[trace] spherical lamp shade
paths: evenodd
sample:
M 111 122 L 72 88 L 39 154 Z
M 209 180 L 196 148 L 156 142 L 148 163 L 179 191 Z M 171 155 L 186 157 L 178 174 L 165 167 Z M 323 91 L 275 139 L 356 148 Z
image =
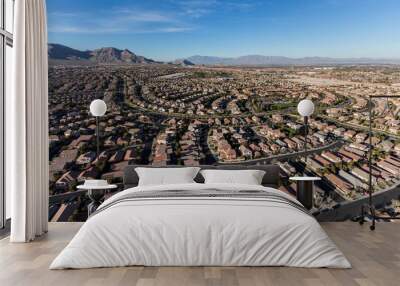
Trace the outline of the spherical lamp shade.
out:
M 107 109 L 107 105 L 106 104 L 103 100 L 99 99 L 95 99 L 97 100 L 92 101 L 90 105 L 90 111 L 92 115 L 97 117 L 102 116 L 106 113 Z
M 311 100 L 305 99 L 301 101 L 300 101 L 297 108 L 300 115 L 304 117 L 307 117 L 313 114 L 315 108 L 313 103 Z

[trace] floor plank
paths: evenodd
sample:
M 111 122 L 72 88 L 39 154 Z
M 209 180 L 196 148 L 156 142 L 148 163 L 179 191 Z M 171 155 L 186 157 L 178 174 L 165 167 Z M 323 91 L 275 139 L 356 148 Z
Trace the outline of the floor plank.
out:
M 399 285 L 400 261 L 400 223 L 378 223 L 376 232 L 371 232 L 367 225 L 361 226 L 353 222 L 323 223 L 322 225 L 331 238 L 345 254 L 354 267 L 348 270 L 338 269 L 314 269 L 275 267 L 129 267 L 77 270 L 62 270 L 52 271 L 48 270 L 49 264 L 81 227 L 81 223 L 50 223 L 49 233 L 30 244 L 10 244 L 7 238 L 0 240 L 0 285 L 5 286 L 40 286 L 53 285 L 64 286 L 78 285 L 91 286 L 107 285 L 160 286 L 215 286 L 219 285 L 236 286 L 296 285 L 303 286 L 325 285 L 384 286 Z

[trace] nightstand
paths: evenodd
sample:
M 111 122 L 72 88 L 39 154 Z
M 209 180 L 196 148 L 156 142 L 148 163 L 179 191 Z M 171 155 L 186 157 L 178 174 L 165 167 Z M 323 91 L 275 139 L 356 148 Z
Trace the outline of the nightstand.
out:
M 85 184 L 77 186 L 78 189 L 88 190 L 88 197 L 90 198 L 91 202 L 88 206 L 88 217 L 98 208 L 103 201 L 104 197 L 106 191 L 109 190 L 117 188 L 117 185 L 111 184 L 94 184 L 90 182 L 93 181 L 98 181 L 96 180 L 86 180 Z
M 290 180 L 295 181 L 296 181 L 297 185 L 297 193 L 296 191 L 297 199 L 298 201 L 303 204 L 303 206 L 309 210 L 313 208 L 314 197 L 313 188 L 314 181 L 317 181 L 322 179 L 318 177 L 290 177 Z

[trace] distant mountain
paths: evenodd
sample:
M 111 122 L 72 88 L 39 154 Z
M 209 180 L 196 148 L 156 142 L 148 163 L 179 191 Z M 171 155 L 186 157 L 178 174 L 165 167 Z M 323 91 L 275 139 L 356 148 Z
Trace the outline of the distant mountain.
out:
M 186 59 L 178 59 L 172 62 L 169 62 L 169 64 L 184 66 L 194 66 L 195 64 L 190 61 Z
M 250 55 L 233 58 L 230 58 L 196 55 L 185 59 L 197 65 L 212 65 L 235 66 L 278 66 L 297 65 L 301 66 L 304 65 L 341 65 L 364 64 L 400 64 L 400 59 L 386 59 L 364 58 L 340 58 L 318 57 L 290 58 L 289 57 L 275 56 Z
M 90 51 L 81 51 L 58 44 L 48 44 L 48 54 L 50 59 L 65 60 L 88 60 L 90 57 Z
M 107 63 L 129 63 L 136 64 L 134 63 L 144 64 L 155 63 L 155 61 L 135 54 L 127 49 L 121 50 L 112 47 L 102 48 L 91 51 L 89 50 L 85 51 L 81 51 L 74 49 L 58 44 L 48 44 L 48 54 L 50 60 L 56 60 L 69 61 L 80 62 Z
M 90 60 L 101 63 L 116 63 L 120 62 L 127 63 L 139 63 L 143 64 L 148 63 L 154 63 L 154 60 L 146 58 L 142 56 L 139 56 L 126 49 L 122 50 L 110 47 L 108 48 L 103 48 L 97 49 L 91 52 L 91 56 Z

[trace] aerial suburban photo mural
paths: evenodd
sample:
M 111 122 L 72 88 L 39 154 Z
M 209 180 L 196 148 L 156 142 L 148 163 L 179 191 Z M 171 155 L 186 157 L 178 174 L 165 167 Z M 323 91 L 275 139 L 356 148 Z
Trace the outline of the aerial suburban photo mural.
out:
M 368 187 L 368 153 L 369 95 L 400 95 L 400 69 L 398 60 L 339 56 L 335 57 L 285 56 L 270 56 L 268 48 L 252 56 L 254 49 L 237 51 L 227 43 L 225 56 L 221 51 L 220 43 L 211 32 L 209 42 L 216 41 L 215 55 L 212 49 L 204 49 L 205 56 L 195 55 L 202 52 L 202 47 L 190 46 L 186 50 L 185 34 L 198 33 L 202 41 L 206 37 L 201 30 L 202 17 L 211 17 L 214 9 L 224 9 L 223 14 L 258 14 L 259 2 L 232 2 L 232 7 L 222 8 L 219 1 L 192 2 L 192 10 L 197 9 L 197 15 L 190 14 L 188 4 L 172 1 L 174 6 L 164 14 L 159 11 L 165 5 L 138 8 L 140 3 L 125 8 L 114 7 L 110 10 L 108 22 L 118 19 L 118 24 L 105 27 L 83 19 L 80 15 L 100 18 L 102 11 L 96 17 L 84 4 L 60 18 L 57 5 L 50 0 L 48 6 L 49 24 L 49 162 L 50 166 L 49 221 L 86 221 L 88 200 L 86 191 L 76 189 L 86 179 L 104 179 L 119 186 L 121 191 L 123 170 L 129 164 L 151 165 L 155 166 L 178 165 L 190 166 L 219 164 L 236 165 L 279 164 L 281 171 L 281 191 L 296 196 L 296 185 L 288 177 L 305 174 L 321 177 L 321 181 L 315 182 L 315 204 L 313 212 L 323 220 L 339 220 L 352 219 L 359 214 L 361 205 L 366 202 Z M 372 180 L 374 192 L 395 197 L 400 180 L 400 99 L 373 99 L 373 129 Z M 100 154 L 96 157 L 96 118 L 90 114 L 89 106 L 94 99 L 103 99 L 107 105 L 107 113 L 99 118 Z M 305 143 L 303 119 L 297 112 L 298 101 L 308 98 L 314 102 L 316 110 L 309 120 L 308 141 Z M 379 207 L 379 212 L 389 214 L 398 211 L 400 203 L 396 199 Z M 138 33 L 122 30 L 124 25 L 130 24 L 129 29 L 143 29 Z M 186 13 L 187 27 L 181 22 L 180 13 Z M 148 49 L 143 43 L 144 39 L 150 43 Z M 176 44 L 169 41 L 181 41 L 182 46 Z M 165 41 L 153 40 L 158 37 Z

